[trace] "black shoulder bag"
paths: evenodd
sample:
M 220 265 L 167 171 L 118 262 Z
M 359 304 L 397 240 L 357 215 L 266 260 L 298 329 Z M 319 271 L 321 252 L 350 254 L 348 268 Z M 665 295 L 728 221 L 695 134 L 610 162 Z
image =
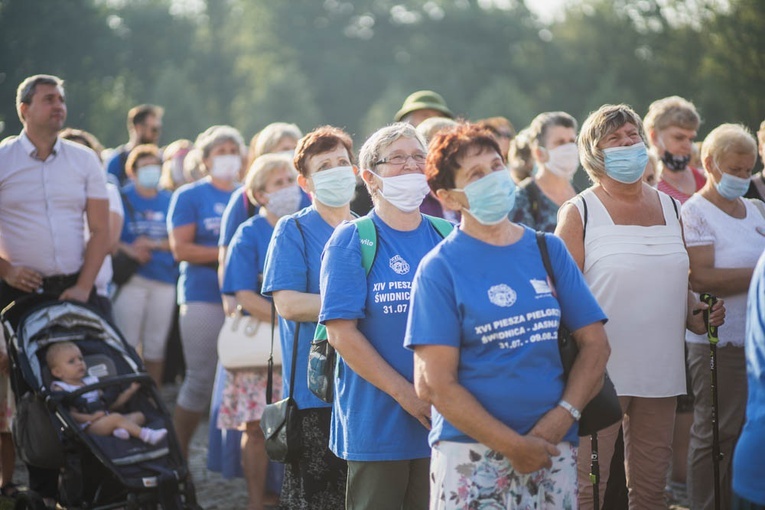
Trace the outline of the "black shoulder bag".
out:
M 622 420 L 622 411 L 614 385 L 605 371 L 603 385 L 597 395 L 587 404 L 582 412 L 579 422 L 579 436 L 588 436 Z M 558 332 L 558 345 L 564 373 L 564 379 L 567 380 L 578 353 L 578 347 L 570 331 L 561 322 Z M 536 232 L 536 238 L 545 269 L 554 288 L 556 286 L 556 280 L 550 259 L 544 232 Z
M 275 403 L 271 403 L 273 386 L 273 350 L 275 319 L 275 305 L 272 300 L 272 312 L 271 355 L 268 362 L 268 372 L 266 396 L 267 404 L 260 421 L 260 425 L 265 437 L 265 446 L 267 455 L 272 461 L 288 463 L 297 461 L 303 452 L 302 435 L 302 428 L 297 404 L 291 395 Z M 301 323 L 296 321 L 291 361 L 290 390 L 294 395 L 295 384 L 296 364 L 298 352 L 299 335 Z M 305 242 L 300 224 L 296 219 L 296 224 Z

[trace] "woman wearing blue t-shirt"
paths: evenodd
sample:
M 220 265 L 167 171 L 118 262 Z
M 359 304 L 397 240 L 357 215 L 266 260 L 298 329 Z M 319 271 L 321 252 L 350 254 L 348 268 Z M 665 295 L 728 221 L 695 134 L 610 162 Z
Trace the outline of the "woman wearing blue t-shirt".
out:
M 244 188 L 248 197 L 260 205 L 259 213 L 241 224 L 233 236 L 228 251 L 222 290 L 224 295 L 234 296 L 237 304 L 248 314 L 268 325 L 271 318 L 271 300 L 259 294 L 267 249 L 276 223 L 279 218 L 297 212 L 301 199 L 301 192 L 295 181 L 297 173 L 294 168 L 290 156 L 282 154 L 268 154 L 256 159 L 248 173 Z M 263 433 L 260 428 L 260 419 L 266 404 L 267 369 L 243 369 L 232 371 L 226 370 L 221 403 L 215 425 L 218 429 L 243 430 L 244 434 L 241 444 L 241 458 L 249 496 L 249 510 L 259 510 L 264 506 L 267 459 Z M 275 374 L 273 401 L 279 400 L 281 393 L 280 369 Z
M 166 220 L 172 193 L 158 189 L 161 172 L 161 161 L 157 147 L 153 145 L 139 145 L 131 151 L 125 165 L 126 174 L 130 182 L 122 190 L 124 213 L 124 222 L 118 249 L 142 264 L 138 270 L 120 289 L 114 301 L 114 315 L 116 324 L 132 347 L 142 344 L 142 357 L 147 370 L 158 386 L 161 385 L 166 342 L 175 310 L 175 286 L 178 276 L 177 265 L 170 251 Z
M 217 339 L 224 317 L 216 271 L 221 216 L 232 192 L 242 164 L 243 139 L 237 130 L 229 126 L 213 126 L 198 136 L 195 146 L 199 149 L 207 176 L 199 181 L 182 186 L 173 195 L 168 216 L 168 226 L 170 245 L 175 259 L 181 262 L 178 286 L 179 321 L 181 340 L 187 369 L 174 412 L 174 424 L 184 457 L 187 453 L 188 445 L 202 415 L 210 400 L 217 360 Z
M 413 384 L 413 356 L 403 346 L 411 282 L 420 259 L 443 238 L 418 209 L 429 189 L 423 173 L 427 149 L 424 141 L 410 124 L 398 123 L 379 130 L 367 140 L 360 152 L 362 175 L 375 207 L 364 220 L 371 219 L 376 233 L 376 256 L 367 275 L 362 263 L 361 242 L 356 222 L 337 227 L 324 252 L 321 270 L 322 309 L 318 319 L 327 327 L 329 341 L 341 356 L 337 373 L 330 442 L 332 452 L 348 461 L 346 508 L 354 510 L 388 508 L 426 508 L 428 500 L 428 468 L 430 451 L 426 438 L 430 427 L 430 405 L 416 396 Z
M 226 376 L 225 369 L 219 365 L 216 372 L 214 390 L 210 407 L 210 425 L 209 429 L 207 466 L 209 470 L 222 473 L 225 478 L 240 477 L 244 474 L 240 465 L 239 449 L 242 439 L 241 434 L 237 431 L 230 430 L 223 432 L 215 427 L 222 398 L 222 394 Z M 244 185 L 233 192 L 221 218 L 220 234 L 218 242 L 219 280 L 223 281 L 226 264 L 228 247 L 238 227 L 249 218 L 256 214 L 259 206 L 246 192 Z M 250 146 L 248 161 L 254 162 L 261 155 L 282 152 L 292 154 L 302 134 L 296 125 L 279 122 L 270 124 L 253 137 Z M 224 293 L 222 297 L 225 313 L 232 313 L 237 305 L 234 297 Z M 301 200 L 299 210 L 310 205 L 310 197 L 300 189 Z M 280 485 L 280 478 L 276 478 L 276 484 Z M 253 168 L 250 163 L 248 172 Z
M 289 395 L 296 401 L 302 426 L 303 451 L 299 460 L 285 465 L 285 473 L 280 502 L 281 507 L 298 510 L 331 510 L 343 507 L 346 475 L 346 464 L 328 449 L 331 407 L 312 394 L 307 387 L 308 355 L 320 309 L 319 278 L 322 251 L 336 227 L 351 218 L 350 205 L 356 182 L 351 138 L 339 128 L 324 126 L 311 132 L 300 140 L 296 149 L 294 163 L 299 173 L 298 182 L 302 189 L 313 196 L 313 205 L 284 218 L 277 223 L 266 257 L 261 294 L 272 297 L 279 315 L 283 365 L 283 395 Z M 291 364 L 296 328 L 299 328 L 297 342 L 297 356 L 294 388 L 290 386 Z
M 557 286 L 551 287 L 533 230 L 511 222 L 507 216 L 513 206 L 515 187 L 495 140 L 478 126 L 464 125 L 436 137 L 430 146 L 426 172 L 430 187 L 449 209 L 462 212 L 460 227 L 423 260 L 415 275 L 405 344 L 414 350 L 417 395 L 433 404 L 431 479 L 431 509 L 474 508 L 522 508 L 557 509 L 576 508 L 576 419 L 601 382 L 610 350 L 602 323 L 607 320 L 561 241 L 550 235 L 546 237 Z M 561 321 L 572 331 L 580 351 L 566 383 L 564 379 L 556 336 Z

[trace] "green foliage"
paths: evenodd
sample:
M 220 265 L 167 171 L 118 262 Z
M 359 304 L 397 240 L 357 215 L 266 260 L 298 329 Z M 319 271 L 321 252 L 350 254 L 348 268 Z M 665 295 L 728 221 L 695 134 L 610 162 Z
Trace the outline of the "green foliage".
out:
M 755 129 L 765 116 L 765 3 L 760 0 L 731 0 L 729 9 L 717 0 L 585 0 L 570 3 L 564 19 L 547 26 L 540 22 L 521 0 L 199 0 L 0 0 L 0 118 L 7 126 L 0 138 L 21 129 L 15 114 L 15 88 L 25 76 L 41 72 L 57 74 L 66 80 L 70 125 L 90 130 L 110 147 L 126 141 L 125 112 L 136 103 L 152 102 L 166 107 L 163 142 L 194 137 L 211 124 L 228 123 L 240 129 L 246 139 L 272 121 L 296 122 L 305 131 L 326 123 L 345 127 L 358 141 L 390 121 L 407 94 L 427 87 L 440 92 L 457 115 L 472 119 L 505 115 L 520 129 L 541 111 L 566 110 L 582 121 L 590 111 L 607 102 L 626 102 L 643 114 L 652 100 L 676 93 L 694 101 L 705 119 L 700 136 L 722 122 L 742 122 Z M 199 4 L 203 9 L 182 11 Z

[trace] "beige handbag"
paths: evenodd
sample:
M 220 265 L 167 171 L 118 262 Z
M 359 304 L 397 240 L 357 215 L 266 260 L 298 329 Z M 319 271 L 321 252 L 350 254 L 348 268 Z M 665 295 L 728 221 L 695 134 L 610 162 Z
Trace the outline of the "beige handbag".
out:
M 218 338 L 217 348 L 219 360 L 223 367 L 227 369 L 260 368 L 267 367 L 273 340 L 273 365 L 282 365 L 281 348 L 278 324 L 274 324 L 273 331 L 267 321 L 261 321 L 251 316 L 245 316 L 241 306 L 237 306 L 236 312 L 226 317 Z

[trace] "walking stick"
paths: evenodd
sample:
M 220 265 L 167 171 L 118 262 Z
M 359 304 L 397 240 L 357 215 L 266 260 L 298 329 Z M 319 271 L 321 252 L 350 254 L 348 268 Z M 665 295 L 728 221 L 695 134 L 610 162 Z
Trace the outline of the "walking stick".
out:
M 594 508 L 598 509 L 600 508 L 599 495 L 599 482 L 600 474 L 599 463 L 598 442 L 597 431 L 591 435 L 591 461 L 590 480 L 593 486 L 593 494 Z
M 707 335 L 710 346 L 710 359 L 712 406 L 713 448 L 714 490 L 714 496 L 715 510 L 720 510 L 720 462 L 722 455 L 720 451 L 718 419 L 719 410 L 718 405 L 717 376 L 717 344 L 719 340 L 717 334 L 718 327 L 709 324 L 709 316 L 712 307 L 717 301 L 716 297 L 708 293 L 702 293 L 699 299 L 710 307 L 704 311 L 704 320 L 707 327 Z

